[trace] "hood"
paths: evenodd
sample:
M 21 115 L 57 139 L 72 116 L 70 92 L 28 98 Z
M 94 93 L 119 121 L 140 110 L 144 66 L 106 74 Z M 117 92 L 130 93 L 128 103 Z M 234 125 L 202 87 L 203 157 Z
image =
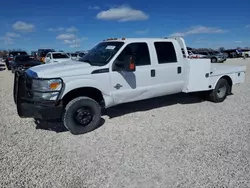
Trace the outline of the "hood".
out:
M 36 73 L 38 77 L 43 78 L 60 77 L 64 77 L 78 75 L 89 74 L 94 70 L 98 68 L 98 66 L 92 66 L 89 64 L 85 62 L 83 62 L 72 60 L 68 60 L 68 61 L 56 63 L 44 64 L 33 67 L 28 70 L 30 70 Z

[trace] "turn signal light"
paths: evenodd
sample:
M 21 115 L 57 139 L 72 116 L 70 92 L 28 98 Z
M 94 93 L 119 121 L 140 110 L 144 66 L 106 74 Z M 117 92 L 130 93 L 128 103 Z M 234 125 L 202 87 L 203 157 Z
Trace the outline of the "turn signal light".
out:
M 54 90 L 61 84 L 57 82 L 54 82 L 49 85 L 50 89 Z

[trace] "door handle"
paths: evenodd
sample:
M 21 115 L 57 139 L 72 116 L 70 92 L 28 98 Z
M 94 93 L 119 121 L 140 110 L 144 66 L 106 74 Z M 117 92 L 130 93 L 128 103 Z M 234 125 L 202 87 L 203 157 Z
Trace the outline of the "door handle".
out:
M 155 70 L 153 68 L 151 71 L 151 77 L 155 77 Z
M 182 71 L 182 68 L 181 67 L 177 67 L 177 72 L 179 75 Z

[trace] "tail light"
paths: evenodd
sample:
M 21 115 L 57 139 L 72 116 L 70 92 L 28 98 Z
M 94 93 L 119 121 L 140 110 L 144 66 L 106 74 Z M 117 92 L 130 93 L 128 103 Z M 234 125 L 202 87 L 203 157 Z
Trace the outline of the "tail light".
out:
M 14 58 L 10 58 L 9 56 L 8 61 L 10 61 Z

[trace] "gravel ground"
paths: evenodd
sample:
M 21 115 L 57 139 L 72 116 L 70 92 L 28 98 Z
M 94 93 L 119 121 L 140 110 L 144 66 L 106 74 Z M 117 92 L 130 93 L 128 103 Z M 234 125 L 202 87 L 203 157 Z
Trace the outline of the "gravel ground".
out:
M 249 66 L 245 84 L 234 86 L 233 91 L 234 95 L 230 96 L 222 103 L 217 104 L 205 101 L 200 101 L 196 98 L 184 95 L 169 96 L 132 104 L 121 105 L 108 111 L 109 116 L 103 116 L 105 123 L 94 131 L 87 134 L 75 136 L 56 124 L 49 123 L 37 126 L 33 119 L 22 119 L 18 117 L 12 96 L 12 89 L 13 77 L 12 73 L 1 69 L 0 74 L 0 181 L 0 187 L 84 187 L 90 188 L 95 187 L 99 188 L 106 187 L 123 188 L 190 187 L 194 188 L 207 187 L 222 187 L 243 188 L 250 187 L 250 60 L 227 60 L 229 64 L 245 65 Z

